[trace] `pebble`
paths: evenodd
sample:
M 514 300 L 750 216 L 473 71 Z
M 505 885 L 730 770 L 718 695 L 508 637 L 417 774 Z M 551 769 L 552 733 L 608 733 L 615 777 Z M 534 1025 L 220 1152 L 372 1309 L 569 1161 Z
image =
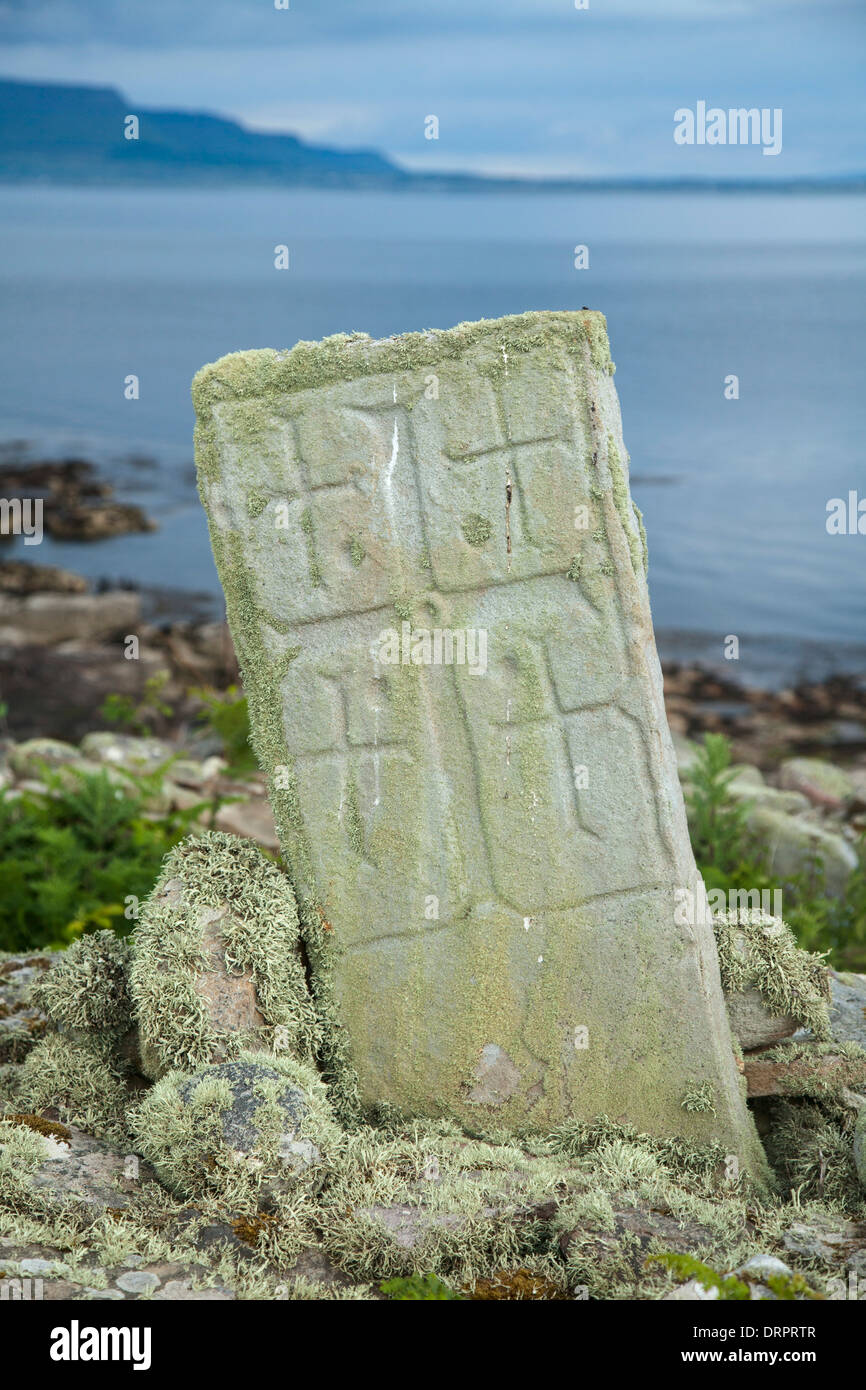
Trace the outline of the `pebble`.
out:
M 139 1294 L 150 1293 L 159 1287 L 161 1281 L 156 1275 L 145 1271 L 132 1271 L 119 1276 L 115 1281 L 119 1289 L 132 1294 Z

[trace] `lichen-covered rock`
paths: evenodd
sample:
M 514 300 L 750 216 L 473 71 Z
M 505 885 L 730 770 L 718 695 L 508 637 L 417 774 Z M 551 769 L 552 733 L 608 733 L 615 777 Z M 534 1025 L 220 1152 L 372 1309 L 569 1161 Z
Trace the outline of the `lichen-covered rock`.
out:
M 859 1111 L 854 1130 L 853 1147 L 854 1161 L 858 1179 L 862 1188 L 866 1193 L 866 1106 Z
M 130 1117 L 142 1153 L 152 1162 L 161 1180 L 185 1198 L 218 1194 L 238 1209 L 249 1205 L 250 1196 L 261 1202 L 299 1182 L 322 1162 L 324 1154 L 339 1142 L 340 1132 L 333 1119 L 323 1082 L 311 1068 L 284 1058 L 265 1059 L 261 1054 L 245 1053 L 235 1060 L 199 1069 L 193 1073 L 173 1071 L 156 1083 Z
M 163 740 L 151 737 L 142 737 L 111 732 L 96 731 L 86 734 L 81 743 L 81 752 L 93 762 L 133 772 L 149 773 L 165 765 L 172 757 L 175 750 Z
M 14 1102 L 17 1111 L 38 1112 L 45 1109 L 56 1111 L 63 1122 L 76 1125 L 92 1135 L 118 1144 L 127 1141 L 126 1112 L 133 1093 L 130 1087 L 129 1067 L 117 1050 L 117 1039 L 111 1035 L 106 1038 L 84 1034 L 79 1039 L 49 1032 L 42 1041 L 29 1053 L 20 1067 L 15 1081 Z
M 832 1036 L 836 1042 L 853 1042 L 866 1049 L 866 975 L 849 972 L 842 973 L 830 971 L 830 980 L 832 1000 L 830 1011 L 830 1025 Z
M 169 854 L 155 888 L 143 907 L 133 939 L 134 955 L 130 976 L 144 1074 L 156 1078 L 175 1067 L 192 1068 L 233 1057 L 246 1047 L 282 1051 L 306 1061 L 314 1057 L 321 1032 L 300 953 L 297 912 L 291 886 L 281 872 L 251 843 L 221 832 L 210 832 L 184 841 Z
M 26 1165 L 28 1187 L 43 1200 L 61 1206 L 71 1203 L 100 1211 L 109 1208 L 116 1210 L 124 1209 L 145 1183 L 155 1181 L 153 1170 L 135 1154 L 123 1153 L 75 1127 L 47 1121 L 36 1115 L 15 1114 L 0 1117 L 0 1144 L 20 1139 L 22 1128 L 38 1138 L 26 1140 L 36 1160 Z
M 748 1049 L 775 1042 L 801 1028 L 808 1028 L 820 1041 L 829 1038 L 828 1002 L 830 997 L 828 973 L 824 957 L 801 949 L 789 927 L 780 919 L 758 910 L 738 909 L 715 916 L 714 924 L 723 987 L 733 1030 L 743 1048 Z
M 21 1062 L 43 1036 L 49 1025 L 48 1015 L 36 1002 L 34 995 L 39 981 L 55 962 L 58 952 L 37 952 L 18 954 L 0 953 L 0 1067 Z
M 124 1034 L 132 1028 L 132 1008 L 128 982 L 131 943 L 106 930 L 84 936 L 58 955 L 49 971 L 40 978 L 33 991 L 34 1003 L 45 1010 L 57 1027 L 75 1032 L 95 1032 L 104 1037 Z
M 299 907 L 318 1002 L 327 1016 L 326 1059 L 335 1096 L 348 1106 L 355 1081 L 363 1103 L 390 1102 L 415 1115 L 448 1112 L 469 1124 L 545 1129 L 566 1118 L 620 1114 L 647 1131 L 717 1139 L 753 1169 L 762 1161 L 737 1080 L 710 928 L 674 921 L 675 889 L 696 883 L 650 618 L 643 523 L 632 501 L 605 323 L 601 314 L 544 312 L 373 342 L 365 334 L 229 356 L 199 372 L 194 384 L 200 485 L 249 703 L 254 740 Z M 713 1101 L 698 1112 L 683 1109 L 682 1096 L 693 1086 L 707 1086 Z
M 53 771 L 68 767 L 88 766 L 77 747 L 60 740 L 44 737 L 37 737 L 17 744 L 10 749 L 7 755 L 9 765 L 19 778 L 39 778 L 47 768 Z

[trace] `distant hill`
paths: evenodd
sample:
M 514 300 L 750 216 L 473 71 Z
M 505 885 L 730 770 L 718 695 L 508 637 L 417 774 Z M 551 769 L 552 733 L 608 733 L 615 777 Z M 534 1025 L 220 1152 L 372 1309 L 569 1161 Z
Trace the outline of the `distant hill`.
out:
M 96 184 L 172 182 L 191 183 L 222 183 L 237 180 L 286 184 L 349 185 L 357 183 L 393 186 L 411 177 L 377 152 L 368 150 L 339 151 L 310 145 L 291 135 L 251 132 L 232 120 L 208 114 L 142 108 L 132 105 L 114 88 L 0 80 L 0 177 L 6 181 L 35 181 Z M 124 119 L 130 113 L 140 117 L 139 140 L 127 140 L 124 135 Z
M 338 150 L 311 145 L 292 135 L 250 131 L 233 120 L 205 113 L 134 107 L 116 88 L 0 79 L 0 183 L 40 183 L 78 185 L 136 185 L 221 186 L 232 183 L 349 188 L 463 191 L 536 191 L 629 190 L 680 191 L 724 189 L 734 191 L 864 191 L 866 176 L 821 179 L 608 178 L 604 179 L 492 177 L 460 173 L 419 173 L 408 171 L 375 150 Z M 125 139 L 124 122 L 128 114 L 139 117 L 139 139 Z

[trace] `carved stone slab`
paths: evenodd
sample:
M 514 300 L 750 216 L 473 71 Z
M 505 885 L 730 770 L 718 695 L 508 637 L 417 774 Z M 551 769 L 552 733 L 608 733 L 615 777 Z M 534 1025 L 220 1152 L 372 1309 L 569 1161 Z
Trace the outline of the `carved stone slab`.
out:
M 675 891 L 697 880 L 662 696 L 647 593 L 645 536 L 628 488 L 628 469 L 604 319 L 594 312 L 529 314 L 377 342 L 361 335 L 229 356 L 199 372 L 194 387 L 200 484 L 283 850 L 298 896 L 320 1000 L 367 1102 L 387 1100 L 416 1113 L 448 1112 L 472 1123 L 536 1127 L 604 1113 L 648 1131 L 718 1138 L 747 1166 L 758 1151 L 737 1080 L 711 928 L 675 924 Z

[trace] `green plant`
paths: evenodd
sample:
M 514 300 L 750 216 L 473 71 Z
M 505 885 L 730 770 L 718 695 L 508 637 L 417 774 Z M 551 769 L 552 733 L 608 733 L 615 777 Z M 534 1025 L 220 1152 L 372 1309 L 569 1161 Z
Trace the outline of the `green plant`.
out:
M 463 1296 L 451 1288 L 435 1274 L 429 1273 L 425 1275 L 414 1274 L 407 1277 L 397 1277 L 384 1282 L 380 1286 L 380 1290 L 393 1301 L 424 1300 L 437 1300 L 464 1301 Z
M 686 792 L 691 838 L 697 865 L 708 891 L 719 889 L 726 893 L 745 887 L 760 892 L 782 888 L 784 896 L 784 917 L 802 948 L 812 951 L 830 951 L 836 968 L 866 971 L 866 841 L 861 836 L 858 868 L 850 875 L 843 896 L 827 895 L 825 869 L 819 854 L 813 854 L 798 872 L 782 880 L 769 874 L 766 847 L 755 843 L 746 826 L 751 803 L 731 797 L 730 784 L 736 774 L 731 765 L 731 745 L 723 735 L 707 733 L 690 772 L 690 786 Z
M 84 933 L 110 927 L 122 935 L 131 930 L 139 902 L 150 892 L 166 853 L 185 835 L 208 802 L 154 819 L 147 808 L 161 782 L 161 772 L 144 775 L 76 772 L 74 779 L 46 770 L 43 776 L 48 794 L 27 792 L 16 798 L 0 791 L 0 950 L 13 951 L 67 945 Z
M 691 784 L 685 799 L 690 811 L 691 836 L 695 856 L 699 864 L 725 874 L 738 865 L 745 854 L 746 825 L 749 803 L 733 801 L 728 789 L 736 774 L 731 767 L 731 751 L 729 742 L 723 735 L 707 733 L 698 750 L 691 772 Z
M 127 695 L 113 693 L 106 696 L 99 710 L 100 716 L 106 723 L 119 726 L 134 734 L 147 735 L 152 733 L 154 724 L 158 719 L 170 719 L 174 712 L 172 707 L 161 698 L 161 693 L 170 679 L 169 670 L 161 670 L 146 680 L 140 700 L 136 701 Z
M 188 692 L 203 701 L 204 709 L 198 714 L 199 721 L 209 727 L 220 738 L 231 775 L 240 775 L 257 770 L 258 764 L 250 742 L 250 725 L 247 699 L 236 685 L 232 685 L 223 693 L 210 688 L 199 688 Z
M 656 1262 L 670 1271 L 678 1279 L 687 1280 L 693 1278 L 706 1290 L 717 1289 L 719 1300 L 732 1301 L 750 1300 L 750 1292 L 748 1284 L 733 1274 L 721 1275 L 691 1255 L 672 1252 L 666 1252 L 648 1256 L 645 1262 L 646 1267 Z

